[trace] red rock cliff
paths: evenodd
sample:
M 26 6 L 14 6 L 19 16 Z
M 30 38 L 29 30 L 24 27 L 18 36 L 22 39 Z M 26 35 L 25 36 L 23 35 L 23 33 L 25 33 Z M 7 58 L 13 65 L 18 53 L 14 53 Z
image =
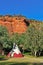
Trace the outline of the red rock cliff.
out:
M 26 18 L 25 17 L 15 16 L 2 16 L 4 17 L 0 17 L 0 25 L 4 26 L 8 29 L 9 33 L 17 33 L 15 32 L 20 33 L 24 33 L 26 31 L 27 27 L 29 24 L 26 20 Z

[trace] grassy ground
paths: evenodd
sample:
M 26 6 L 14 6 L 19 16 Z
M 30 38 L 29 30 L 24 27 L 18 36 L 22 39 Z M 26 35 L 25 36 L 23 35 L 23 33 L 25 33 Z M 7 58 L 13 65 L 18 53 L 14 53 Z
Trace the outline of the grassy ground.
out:
M 22 58 L 10 58 L 6 60 L 0 60 L 0 65 L 43 65 L 43 57 L 35 57 L 31 56 L 27 55 L 29 56 L 25 56 Z

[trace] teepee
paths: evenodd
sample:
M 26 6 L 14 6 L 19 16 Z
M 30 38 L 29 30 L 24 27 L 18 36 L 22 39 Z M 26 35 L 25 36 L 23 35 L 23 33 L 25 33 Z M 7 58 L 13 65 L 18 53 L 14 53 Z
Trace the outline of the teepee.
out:
M 8 53 L 8 57 L 23 57 L 23 56 L 18 47 L 14 42 L 12 50 Z

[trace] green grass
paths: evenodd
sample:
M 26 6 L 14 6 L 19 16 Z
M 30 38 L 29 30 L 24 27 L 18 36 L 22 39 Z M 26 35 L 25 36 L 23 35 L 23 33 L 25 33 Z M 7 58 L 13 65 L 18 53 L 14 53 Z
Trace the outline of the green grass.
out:
M 23 56 L 25 57 L 19 58 L 9 58 L 5 60 L 0 60 L 0 65 L 43 65 L 43 57 L 35 57 L 27 55 Z
M 7 62 L 3 62 L 5 63 L 0 63 L 0 65 L 43 65 L 43 63 L 17 63 Z

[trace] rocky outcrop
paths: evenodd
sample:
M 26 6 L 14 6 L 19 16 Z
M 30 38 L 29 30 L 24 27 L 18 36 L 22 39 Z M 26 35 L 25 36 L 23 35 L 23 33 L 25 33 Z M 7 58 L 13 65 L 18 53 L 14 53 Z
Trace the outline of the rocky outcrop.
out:
M 29 25 L 29 21 L 28 20 L 27 21 L 25 17 L 21 16 L 11 16 L 7 15 L 5 16 L 1 16 L 0 19 L 0 25 L 5 26 L 9 32 L 10 34 L 15 33 L 24 33 Z

